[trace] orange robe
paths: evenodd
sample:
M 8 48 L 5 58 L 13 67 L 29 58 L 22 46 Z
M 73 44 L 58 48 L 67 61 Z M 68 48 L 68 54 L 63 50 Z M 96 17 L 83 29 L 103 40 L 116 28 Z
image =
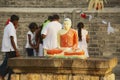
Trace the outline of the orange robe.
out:
M 68 32 L 62 35 L 60 35 L 60 46 L 63 47 L 72 47 L 77 48 L 78 46 L 78 35 L 76 31 L 77 30 L 72 29 L 71 28 Z

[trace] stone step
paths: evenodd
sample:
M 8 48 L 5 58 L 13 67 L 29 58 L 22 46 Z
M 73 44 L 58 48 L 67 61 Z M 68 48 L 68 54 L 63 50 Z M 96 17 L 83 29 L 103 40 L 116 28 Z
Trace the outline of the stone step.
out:
M 113 73 L 114 72 L 116 76 L 120 76 L 120 64 L 119 64 L 113 69 Z M 120 79 L 120 78 L 119 77 L 119 79 Z
M 118 64 L 120 64 L 120 56 L 116 56 L 118 59 Z
M 120 80 L 120 76 L 115 76 L 115 80 Z
M 69 8 L 73 7 L 77 7 L 79 8 L 83 7 L 87 7 L 88 5 L 88 4 L 87 0 L 53 0 L 55 1 L 51 0 L 20 0 L 22 1 L 14 0 L 0 0 L 0 7 L 4 7 L 2 6 L 9 7 L 40 7 L 38 8 L 43 7 L 71 7 Z M 109 7 L 120 7 L 120 5 L 119 0 L 105 0 L 108 2 L 104 4 L 105 6 L 106 8 L 106 6 Z
M 85 10 L 84 12 L 93 12 L 93 13 L 98 11 L 87 11 L 86 9 L 88 8 L 80 8 L 82 9 L 78 8 L 14 8 L 4 7 L 0 7 L 0 12 L 25 12 L 30 13 L 34 12 L 38 13 L 36 12 L 45 13 L 43 12 L 48 13 L 46 12 L 53 13 L 67 13 L 65 12 L 69 13 L 73 12 L 74 9 L 78 14 L 81 10 Z M 103 12 L 108 13 L 112 13 L 110 12 L 115 13 L 116 13 L 120 12 L 120 8 L 105 8 L 105 9 L 101 11 L 101 12 L 105 13 Z

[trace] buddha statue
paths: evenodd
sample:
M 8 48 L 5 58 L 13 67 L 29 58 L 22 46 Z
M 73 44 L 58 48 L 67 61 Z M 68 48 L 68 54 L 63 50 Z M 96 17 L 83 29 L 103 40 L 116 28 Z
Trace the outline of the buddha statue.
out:
M 58 37 L 57 35 L 58 39 L 58 48 L 71 48 L 72 50 L 76 50 L 78 46 L 78 38 L 77 31 L 76 30 L 71 28 L 72 24 L 71 20 L 69 18 L 65 18 L 63 24 L 63 29 L 61 29 L 58 33 Z

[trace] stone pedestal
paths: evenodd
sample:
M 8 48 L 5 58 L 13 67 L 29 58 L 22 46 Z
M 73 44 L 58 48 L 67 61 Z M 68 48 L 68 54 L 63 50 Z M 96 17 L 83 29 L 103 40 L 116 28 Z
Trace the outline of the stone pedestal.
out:
M 10 59 L 9 58 L 8 65 L 13 68 L 13 70 L 15 73 L 11 76 L 12 80 L 115 80 L 115 76 L 113 72 L 112 74 L 112 70 L 117 64 L 117 58 L 111 57 L 100 57 L 84 59 L 77 59 L 65 58 L 67 59 L 61 58 L 57 58 L 39 57 L 19 57 Z

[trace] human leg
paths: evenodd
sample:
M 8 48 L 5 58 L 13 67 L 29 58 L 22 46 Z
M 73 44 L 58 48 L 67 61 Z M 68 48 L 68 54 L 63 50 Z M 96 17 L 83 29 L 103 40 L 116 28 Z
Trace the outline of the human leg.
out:
M 9 78 L 11 78 L 11 74 L 13 74 L 14 73 L 12 69 L 11 67 L 10 69 L 9 65 L 7 69 L 8 73 L 8 80 L 12 80 Z M 9 55 L 8 54 L 9 58 L 17 57 L 16 56 L 16 52 L 15 51 L 11 51 Z
M 8 69 L 7 64 L 8 58 L 7 54 L 9 54 L 9 53 L 8 51 L 5 55 L 5 57 L 2 64 L 1 63 L 0 70 L 0 78 L 3 80 L 4 80 L 4 78 L 8 72 L 7 67 Z

